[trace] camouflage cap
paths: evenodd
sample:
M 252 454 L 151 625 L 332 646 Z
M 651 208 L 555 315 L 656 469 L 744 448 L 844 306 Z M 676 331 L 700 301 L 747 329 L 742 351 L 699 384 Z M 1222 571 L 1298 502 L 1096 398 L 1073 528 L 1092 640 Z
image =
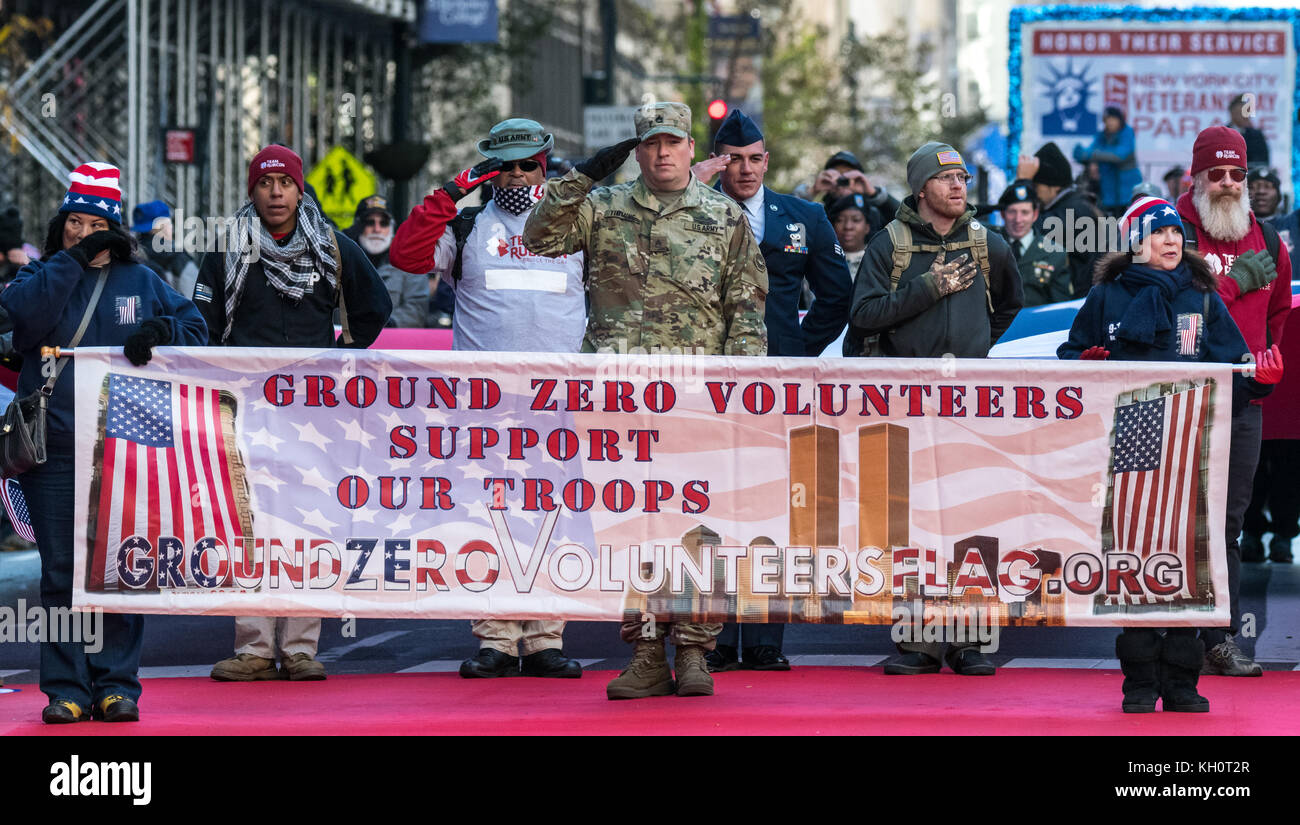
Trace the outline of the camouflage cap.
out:
M 657 102 L 644 105 L 638 108 L 634 115 L 634 123 L 638 140 L 643 141 L 647 138 L 659 134 L 668 134 L 681 138 L 690 138 L 692 114 L 690 109 L 686 104 L 675 102 Z

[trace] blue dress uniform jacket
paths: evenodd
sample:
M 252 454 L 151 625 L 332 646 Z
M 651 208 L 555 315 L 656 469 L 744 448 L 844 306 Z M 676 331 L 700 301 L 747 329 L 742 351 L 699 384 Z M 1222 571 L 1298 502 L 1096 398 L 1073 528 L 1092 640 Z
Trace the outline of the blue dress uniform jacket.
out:
M 764 235 L 759 244 L 768 270 L 768 290 L 765 318 L 768 335 L 768 356 L 817 356 L 840 335 L 848 322 L 853 286 L 846 260 L 823 207 L 793 196 L 778 194 L 764 186 Z M 802 283 L 806 278 L 816 299 L 800 325 L 798 314 Z

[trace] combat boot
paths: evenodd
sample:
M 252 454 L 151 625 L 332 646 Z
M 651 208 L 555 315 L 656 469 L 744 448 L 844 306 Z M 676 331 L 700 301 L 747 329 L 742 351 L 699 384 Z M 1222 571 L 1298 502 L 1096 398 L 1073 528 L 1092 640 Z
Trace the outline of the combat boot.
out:
M 1156 700 L 1160 697 L 1159 660 L 1162 643 L 1161 637 L 1155 630 L 1144 629 L 1127 629 L 1116 638 L 1116 652 L 1124 678 L 1122 689 L 1124 696 L 1121 710 L 1126 713 L 1150 713 L 1155 711 Z
M 1209 702 L 1197 692 L 1196 688 L 1204 658 L 1204 642 L 1195 635 L 1170 632 L 1164 639 L 1160 649 L 1159 673 L 1161 694 L 1165 711 L 1202 713 L 1209 711 Z
M 674 682 L 666 658 L 664 639 L 649 640 L 642 639 L 637 641 L 631 661 L 618 677 L 607 684 L 607 698 L 612 700 L 642 698 L 668 695 L 674 691 Z
M 674 668 L 677 682 L 676 689 L 677 696 L 707 696 L 714 694 L 714 681 L 708 670 L 704 648 L 699 645 L 677 645 L 675 655 Z

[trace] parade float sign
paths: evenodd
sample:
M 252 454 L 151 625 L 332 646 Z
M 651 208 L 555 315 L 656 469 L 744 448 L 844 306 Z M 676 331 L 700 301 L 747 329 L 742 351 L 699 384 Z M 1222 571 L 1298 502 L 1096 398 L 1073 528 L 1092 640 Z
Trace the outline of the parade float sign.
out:
M 483 617 L 890 623 L 899 605 L 977 609 L 1000 625 L 1216 625 L 1228 622 L 1224 511 L 1233 376 L 1230 365 L 960 360 L 751 358 L 673 354 L 548 354 L 161 347 L 145 369 L 106 349 L 77 349 L 76 605 L 131 612 L 449 618 Z
M 1013 153 L 1031 154 L 1048 141 L 1054 141 L 1071 158 L 1074 146 L 1090 144 L 1103 127 L 1102 112 L 1108 105 L 1120 108 L 1135 131 L 1138 163 L 1145 181 L 1159 182 L 1170 167 L 1189 165 L 1195 136 L 1210 126 L 1228 124 L 1228 104 L 1239 94 L 1248 95 L 1246 112 L 1264 135 L 1270 148 L 1269 165 L 1277 170 L 1285 191 L 1292 191 L 1299 155 L 1293 130 L 1298 105 L 1296 43 L 1300 9 L 1196 8 L 1178 10 L 1096 6 L 1063 8 L 1029 7 L 1010 11 L 1010 93 L 1009 128 Z

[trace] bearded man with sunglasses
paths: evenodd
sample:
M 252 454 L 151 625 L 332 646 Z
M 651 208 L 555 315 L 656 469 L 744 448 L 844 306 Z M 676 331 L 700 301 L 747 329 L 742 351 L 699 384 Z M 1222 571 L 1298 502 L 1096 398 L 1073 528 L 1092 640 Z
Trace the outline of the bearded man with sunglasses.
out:
M 532 119 L 512 118 L 495 125 L 476 148 L 487 160 L 464 171 L 416 206 L 398 229 L 390 250 L 390 262 L 406 272 L 438 274 L 456 290 L 452 349 L 466 351 L 529 352 L 579 352 L 586 324 L 582 252 L 552 257 L 535 256 L 522 244 L 523 225 L 544 193 L 546 157 L 554 138 Z M 471 625 L 481 647 L 475 657 L 463 661 L 459 673 L 464 678 L 490 678 L 517 675 L 559 678 L 580 678 L 581 664 L 562 655 L 563 620 L 515 620 L 481 619 Z M 457 210 L 456 203 L 482 184 L 490 182 L 492 195 L 487 205 Z
M 1290 283 L 1292 275 L 1290 259 L 1273 228 L 1257 221 L 1250 207 L 1246 185 L 1247 153 L 1245 138 L 1233 128 L 1216 125 L 1201 132 L 1194 143 L 1191 169 L 1192 189 L 1180 196 L 1176 204 L 1184 225 L 1185 245 L 1203 256 L 1218 279 L 1218 291 L 1252 353 L 1279 346 L 1291 302 Z M 1263 669 L 1238 647 L 1232 637 L 1240 628 L 1240 534 L 1251 495 L 1262 435 L 1262 399 L 1247 404 L 1233 419 L 1228 474 L 1228 498 L 1225 519 L 1232 624 L 1227 628 L 1207 628 L 1201 632 L 1206 646 L 1204 674 L 1260 677 Z
M 361 200 L 357 205 L 353 224 L 343 232 L 361 247 L 383 281 L 393 306 L 387 326 L 394 327 L 423 328 L 429 326 L 429 280 L 424 274 L 405 272 L 391 263 L 389 253 L 394 236 L 393 217 L 383 196 L 373 195 Z

